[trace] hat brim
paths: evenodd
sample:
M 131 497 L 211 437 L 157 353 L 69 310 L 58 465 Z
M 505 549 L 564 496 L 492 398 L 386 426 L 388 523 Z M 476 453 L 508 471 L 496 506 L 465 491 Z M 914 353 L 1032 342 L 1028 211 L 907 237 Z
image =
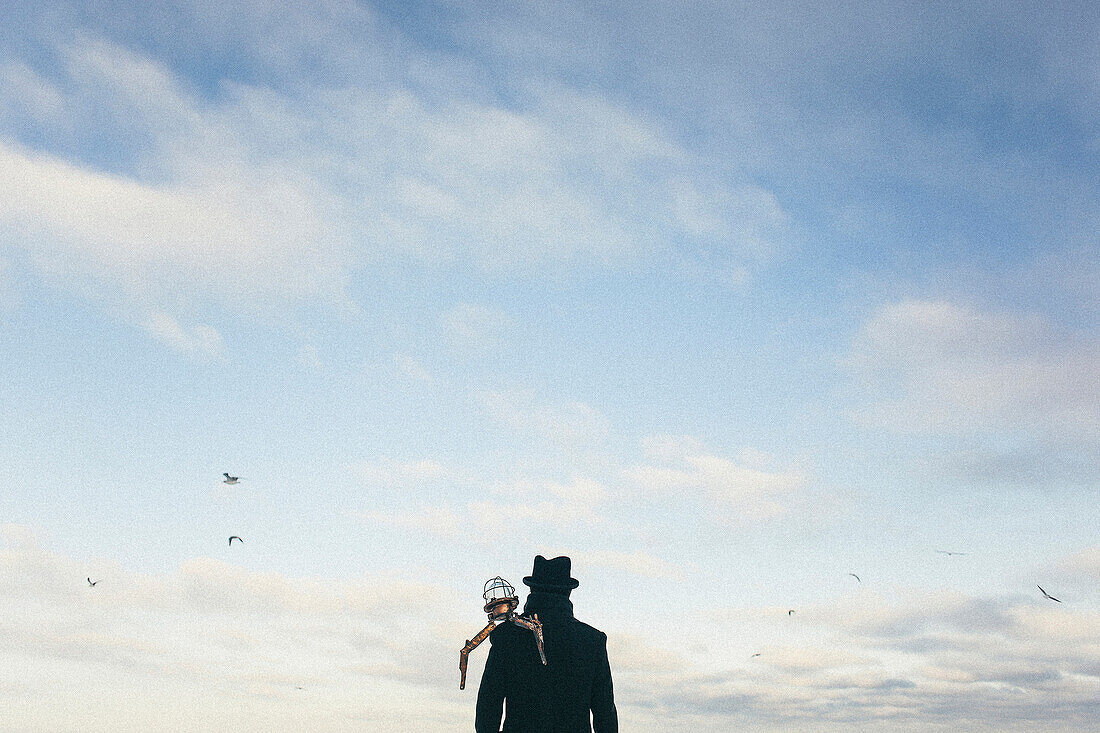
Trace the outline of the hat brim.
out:
M 526 576 L 521 580 L 524 584 L 533 589 L 545 588 L 549 589 L 566 590 L 576 589 L 579 585 L 579 580 L 570 577 L 567 582 L 563 584 L 545 582 L 534 579 L 533 576 Z

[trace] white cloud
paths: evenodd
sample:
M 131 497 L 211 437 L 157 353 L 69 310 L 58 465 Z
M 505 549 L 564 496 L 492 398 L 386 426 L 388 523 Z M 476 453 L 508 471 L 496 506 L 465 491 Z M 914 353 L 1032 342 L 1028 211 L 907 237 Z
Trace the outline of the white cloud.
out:
M 355 514 L 359 519 L 367 524 L 378 523 L 414 531 L 418 533 L 449 539 L 453 539 L 465 536 L 469 530 L 469 521 L 467 516 L 444 506 L 421 506 L 414 510 L 397 510 L 393 511 L 365 510 Z
M 538 400 L 531 391 L 498 391 L 482 393 L 481 397 L 483 404 L 496 419 L 514 429 L 537 436 L 558 445 L 596 445 L 605 441 L 610 429 L 606 416 L 582 401 L 570 400 L 550 402 Z
M 792 673 L 819 673 L 846 667 L 858 667 L 867 665 L 871 660 L 863 656 L 833 649 L 809 646 L 789 646 L 778 645 L 767 647 L 766 659 L 762 659 L 762 663 Z
M 224 346 L 220 333 L 211 326 L 199 324 L 189 330 L 185 328 L 174 318 L 166 313 L 152 313 L 144 326 L 151 336 L 178 352 L 202 358 L 218 359 L 224 356 Z
M 575 533 L 579 530 L 587 531 L 601 524 L 599 516 L 588 506 L 562 501 L 547 500 L 530 502 L 514 501 L 483 500 L 471 502 L 467 507 L 472 525 L 481 528 L 485 532 L 504 526 L 512 527 L 518 533 L 522 534 L 526 528 L 537 527 L 545 528 L 551 527 L 563 533 Z
M 506 527 L 512 535 L 525 537 L 546 536 L 549 531 L 568 538 L 582 535 L 607 525 L 591 504 L 576 504 L 553 497 L 539 499 L 521 496 L 460 502 L 457 507 L 439 503 L 423 504 L 410 509 L 369 509 L 357 513 L 358 519 L 416 531 L 427 535 L 450 540 L 459 539 L 489 546 L 499 543 L 501 527 Z
M 461 617 L 458 596 L 449 589 L 381 575 L 347 579 L 291 577 L 276 573 L 251 571 L 209 558 L 193 558 L 162 574 L 137 573 L 98 559 L 78 561 L 40 547 L 28 529 L 4 526 L 5 547 L 0 547 L 0 636 L 3 641 L 0 687 L 12 692 L 5 701 L 5 724 L 24 730 L 48 730 L 76 723 L 86 729 L 130 731 L 167 726 L 177 730 L 203 731 L 228 721 L 243 731 L 294 729 L 308 719 L 328 730 L 362 730 L 361 716 L 411 717 L 422 730 L 448 730 L 439 720 L 457 714 L 464 701 L 451 691 L 458 681 L 453 658 L 462 633 L 445 628 L 445 619 Z M 363 688 L 384 698 L 364 705 Z M 432 598 L 430 606 L 408 603 L 409 597 Z M 85 719 L 106 698 L 113 704 Z M 100 582 L 90 589 L 84 579 L 89 572 Z M 45 695 L 47 689 L 65 689 L 65 695 Z M 419 699 L 415 712 L 405 701 Z M 136 684 L 144 694 L 131 695 Z
M 306 343 L 300 346 L 298 350 L 297 359 L 299 364 L 307 369 L 316 370 L 322 369 L 324 365 L 319 352 L 315 345 Z
M 774 517 L 787 513 L 802 501 L 802 491 L 808 483 L 804 472 L 796 470 L 777 471 L 747 466 L 724 457 L 703 452 L 698 441 L 665 437 L 647 441 L 647 453 L 659 462 L 639 465 L 624 470 L 624 475 L 628 480 L 645 491 L 658 496 L 695 496 L 728 518 L 757 519 Z M 747 459 L 758 463 L 763 459 L 762 454 L 751 452 Z
M 27 526 L 11 523 L 0 524 L 0 539 L 2 539 L 5 545 L 14 550 L 22 550 L 36 547 L 38 543 L 38 536 L 33 529 Z
M 401 353 L 394 353 L 393 358 L 394 364 L 401 374 L 415 382 L 429 383 L 433 381 L 433 377 L 430 371 L 422 364 L 411 356 Z
M 656 435 L 643 437 L 642 448 L 645 456 L 650 459 L 665 462 L 678 460 L 687 455 L 697 455 L 705 452 L 702 442 L 691 436 Z
M 715 609 L 697 612 L 702 634 L 721 640 L 735 627 L 734 642 L 699 652 L 699 658 L 685 668 L 617 679 L 617 690 L 644 698 L 656 677 L 665 693 L 654 699 L 657 714 L 675 721 L 693 717 L 703 727 L 714 728 L 740 720 L 763 730 L 845 730 L 853 725 L 870 730 L 947 730 L 963 721 L 971 730 L 1089 730 L 1089 710 L 1100 695 L 1100 648 L 1093 643 L 1100 614 L 1089 606 L 1070 610 L 1023 597 L 972 597 L 958 592 L 934 593 L 903 591 L 886 598 L 870 590 L 799 608 L 791 618 L 780 608 Z
M 608 496 L 608 490 L 604 485 L 597 481 L 588 478 L 578 477 L 568 483 L 554 482 L 546 482 L 544 486 L 546 491 L 564 500 L 574 504 L 592 504 L 601 502 Z
M 636 515 L 659 513 L 662 503 L 696 512 L 712 521 L 736 523 L 789 515 L 805 507 L 807 476 L 796 470 L 773 470 L 771 457 L 755 451 L 745 451 L 747 461 L 759 467 L 746 466 L 723 457 L 702 452 L 696 439 L 655 438 L 645 440 L 645 451 L 661 462 L 628 467 L 609 456 L 589 468 L 591 473 L 578 473 L 565 480 L 530 472 L 530 466 L 521 466 L 513 478 L 501 479 L 502 466 L 485 476 L 428 460 L 411 463 L 388 461 L 364 462 L 353 466 L 365 487 L 385 489 L 359 517 L 450 539 L 460 535 L 467 538 L 491 538 L 502 524 L 520 536 L 554 536 L 568 542 L 589 544 L 592 531 L 625 538 L 642 529 Z M 577 555 L 591 558 L 592 564 L 648 577 L 679 578 L 683 570 L 646 552 L 606 548 Z M 565 430 L 554 420 L 552 429 L 537 421 L 547 432 L 539 433 L 544 441 L 577 431 Z M 527 415 L 509 424 L 530 429 Z M 488 497 L 470 499 L 472 486 Z M 562 467 L 553 465 L 542 468 L 552 475 Z M 399 507 L 385 498 L 402 497 Z
M 11 274 L 11 264 L 6 260 L 0 257 L 0 317 L 16 308 L 19 304 L 21 299 L 19 293 L 15 288 Z
M 249 570 L 206 557 L 189 559 L 167 573 L 136 573 L 99 559 L 77 561 L 44 548 L 27 527 L 0 526 L 0 639 L 0 687 L 9 696 L 6 721 L 28 729 L 51 729 L 66 719 L 84 721 L 80 708 L 103 698 L 117 701 L 107 714 L 113 730 L 131 731 L 157 722 L 165 705 L 205 702 L 181 730 L 203 730 L 216 719 L 233 721 L 243 730 L 298 728 L 299 715 L 341 731 L 379 724 L 356 719 L 383 710 L 404 730 L 448 730 L 472 713 L 472 698 L 455 692 L 454 651 L 478 624 L 453 590 L 375 574 L 349 579 L 298 577 Z M 946 729 L 965 720 L 968 730 L 1089 730 L 1100 689 L 1100 610 L 1077 598 L 1071 607 L 1047 602 L 1037 595 L 972 596 L 967 593 L 861 589 L 800 606 L 793 617 L 781 607 L 710 608 L 702 598 L 679 599 L 674 616 L 653 618 L 642 630 L 606 627 L 621 719 L 641 730 L 724 730 L 737 720 L 761 730 L 922 730 Z M 660 579 L 669 568 L 645 553 L 596 552 L 576 556 L 574 561 Z M 459 523 L 458 515 L 442 511 L 431 517 L 438 524 Z M 386 698 L 385 704 L 363 705 L 363 689 Z M 473 660 L 469 685 L 475 690 L 481 664 Z M 139 698 L 123 693 L 136 683 L 147 693 Z M 89 572 L 101 581 L 93 590 L 82 580 Z M 64 696 L 42 695 L 61 686 L 70 691 Z M 431 598 L 430 604 L 408 604 L 409 598 Z M 1074 588 L 1087 589 L 1091 580 L 1083 577 Z M 460 524 L 471 535 L 478 528 Z
M 16 115 L 23 112 L 36 121 L 57 123 L 64 110 L 64 99 L 61 91 L 24 63 L 8 62 L 0 66 L 0 84 L 7 92 L 0 92 L 0 108 L 9 114 Z
M 1095 342 L 1060 332 L 1039 316 L 989 312 L 944 301 L 907 300 L 882 307 L 865 322 L 847 363 L 863 381 L 870 402 L 859 409 L 857 417 L 866 423 L 906 432 L 931 432 L 981 436 L 1001 431 L 1038 442 L 1093 444 L 1100 439 L 1100 382 L 1094 378 L 1100 371 L 1100 349 Z
M 363 485 L 372 489 L 397 489 L 406 488 L 426 482 L 438 482 L 458 477 L 456 473 L 434 460 L 426 459 L 404 462 L 386 458 L 370 461 L 361 461 L 351 466 L 352 471 Z
M 1079 574 L 1100 581 L 1100 547 L 1088 547 L 1081 550 L 1063 559 L 1060 564 L 1062 568 L 1072 573 Z
M 503 525 L 518 536 L 545 536 L 548 531 L 567 537 L 575 537 L 612 525 L 602 512 L 608 492 L 605 486 L 592 479 L 576 478 L 566 483 L 541 479 L 521 479 L 505 481 L 467 476 L 459 469 L 445 467 L 431 460 L 408 464 L 360 464 L 355 469 L 367 486 L 406 487 L 401 508 L 384 509 L 373 507 L 357 513 L 361 520 L 380 523 L 452 540 L 457 538 L 490 544 L 499 541 L 499 531 Z M 445 498 L 436 488 L 443 479 L 458 480 L 465 484 L 489 489 L 490 497 L 473 499 Z M 420 503 L 406 509 L 411 491 L 419 491 Z
M 469 262 L 486 272 L 531 274 L 555 267 L 598 267 L 647 257 L 662 247 L 669 231 L 686 231 L 704 246 L 720 244 L 739 264 L 753 264 L 775 247 L 774 235 L 784 216 L 770 193 L 751 186 L 699 183 L 698 167 L 658 122 L 606 97 L 561 86 L 529 84 L 507 107 L 476 82 L 474 72 L 459 86 L 448 61 L 414 49 L 378 30 L 362 10 L 336 6 L 304 23 L 318 39 L 309 57 L 341 66 L 360 55 L 372 64 L 370 73 L 343 74 L 338 88 L 272 82 L 269 86 L 225 82 L 203 93 L 161 61 L 86 33 L 62 44 L 54 42 L 58 64 L 48 72 L 17 61 L 4 66 L 4 77 L 27 93 L 3 93 L 2 106 L 48 122 L 57 146 L 37 148 L 18 143 L 17 131 L 0 128 L 0 183 L 8 193 L 0 207 L 0 224 L 9 227 L 34 264 L 64 286 L 77 279 L 87 291 L 117 299 L 117 288 L 149 309 L 166 310 L 179 299 L 207 299 L 249 309 L 265 309 L 312 299 L 349 309 L 345 288 L 353 270 L 390 257 Z M 281 56 L 299 57 L 305 51 L 275 31 L 276 45 L 234 37 L 235 49 L 285 70 Z M 270 27 L 280 13 L 249 6 L 237 11 Z M 181 18 L 211 33 L 221 32 L 205 13 L 194 11 Z M 414 83 L 406 78 L 411 54 L 424 75 Z M 700 213 L 685 217 L 685 196 Z M 714 225 L 700 228 L 692 222 L 702 217 Z M 103 149 L 118 150 L 117 156 L 104 160 Z M 367 36 L 349 37 L 349 24 Z
M 0 140 L 0 179 L 9 193 L 0 204 L 0 221 L 13 228 L 39 268 L 56 276 L 91 278 L 106 296 L 118 288 L 145 303 L 155 305 L 204 298 L 256 308 L 312 297 L 341 305 L 348 262 L 334 225 L 335 198 L 291 155 L 276 155 L 275 130 L 284 111 L 274 98 L 265 106 L 251 105 L 247 94 L 228 96 L 219 106 L 203 102 L 168 68 L 124 48 L 87 37 L 58 51 L 67 73 L 61 85 L 66 117 L 72 118 L 83 136 L 120 149 L 121 158 L 108 162 L 116 171 L 101 170 L 71 155 L 67 158 Z
M 774 194 L 757 186 L 746 185 L 732 188 L 713 182 L 703 185 L 693 179 L 677 178 L 669 182 L 673 209 L 678 225 L 688 233 L 722 242 L 724 253 L 736 256 L 734 261 L 743 264 L 764 261 L 786 247 L 792 236 L 790 220 Z
M 452 343 L 456 346 L 464 348 L 484 348 L 496 342 L 513 324 L 512 320 L 504 311 L 476 304 L 462 303 L 448 310 L 440 317 L 440 322 Z
M 610 490 L 602 483 L 590 477 L 572 477 L 568 482 L 545 479 L 522 478 L 492 483 L 489 489 L 498 496 L 518 497 L 528 501 L 538 501 L 549 499 L 576 506 L 595 507 L 607 499 Z
M 637 551 L 591 551 L 574 553 L 573 558 L 574 562 L 588 566 L 603 567 L 641 577 L 671 580 L 677 580 L 683 577 L 683 571 L 679 566 L 645 552 Z
M 328 297 L 325 258 L 310 257 L 317 238 L 326 231 L 313 206 L 289 185 L 274 179 L 259 185 L 225 179 L 192 184 L 147 185 L 132 180 L 79 168 L 63 161 L 0 143 L 0 181 L 9 193 L 0 204 L 0 218 L 30 234 L 38 244 L 31 253 L 39 267 L 51 273 L 89 275 L 123 287 L 142 298 L 157 302 L 166 287 L 174 297 L 187 291 L 185 285 L 198 285 L 222 301 L 236 302 L 243 296 L 268 296 L 282 300 L 307 294 Z

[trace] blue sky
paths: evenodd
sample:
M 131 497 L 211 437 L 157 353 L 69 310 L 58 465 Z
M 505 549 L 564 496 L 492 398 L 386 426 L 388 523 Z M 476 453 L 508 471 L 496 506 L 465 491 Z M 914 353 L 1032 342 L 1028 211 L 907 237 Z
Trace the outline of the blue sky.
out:
M 1100 50 L 1096 7 L 924 4 L 556 3 L 283 3 L 13 3 L 0 35 L 0 394 L 0 575 L 6 668 L 29 670 L 0 677 L 19 730 L 191 728 L 292 729 L 309 719 L 329 729 L 447 730 L 472 717 L 473 694 L 452 689 L 454 646 L 480 626 L 480 583 L 498 573 L 518 583 L 536 553 L 573 556 L 578 616 L 609 632 L 622 718 L 634 730 L 914 729 L 1090 730 L 1100 696 L 1100 580 L 1098 263 Z M 173 718 L 192 699 L 210 700 L 202 719 Z M 104 695 L 121 701 L 105 719 L 86 717 Z M 218 483 L 223 470 L 245 477 L 236 488 Z M 1060 607 L 1038 596 L 1037 583 L 1065 600 Z M 60 684 L 72 697 L 36 703 Z

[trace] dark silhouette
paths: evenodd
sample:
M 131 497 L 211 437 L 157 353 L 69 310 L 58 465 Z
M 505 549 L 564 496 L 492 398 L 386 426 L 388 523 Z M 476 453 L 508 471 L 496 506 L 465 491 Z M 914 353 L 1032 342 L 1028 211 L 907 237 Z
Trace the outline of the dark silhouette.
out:
M 1042 593 L 1044 597 L 1050 600 L 1061 603 L 1062 601 L 1048 594 L 1041 586 L 1037 586 Z
M 549 560 L 540 555 L 535 557 L 532 575 L 522 579 L 531 589 L 524 608 L 524 615 L 537 614 L 543 626 L 546 666 L 541 662 L 534 637 L 529 631 L 512 624 L 499 625 L 489 636 L 491 645 L 478 695 L 475 726 L 477 733 L 498 733 L 501 729 L 502 705 L 507 700 L 507 711 L 503 729 L 507 733 L 607 733 L 617 733 L 618 725 L 605 634 L 575 619 L 569 594 L 580 582 L 570 577 L 570 558 L 562 556 Z

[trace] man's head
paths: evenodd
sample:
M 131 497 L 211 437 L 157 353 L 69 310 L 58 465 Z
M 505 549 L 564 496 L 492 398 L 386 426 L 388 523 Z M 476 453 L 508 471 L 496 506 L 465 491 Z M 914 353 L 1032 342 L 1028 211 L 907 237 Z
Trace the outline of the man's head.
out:
M 523 578 L 523 583 L 530 587 L 532 591 L 554 593 L 566 596 L 579 585 L 579 581 L 571 577 L 571 559 L 566 556 L 561 556 L 548 560 L 541 555 L 537 555 L 534 560 L 532 575 Z

